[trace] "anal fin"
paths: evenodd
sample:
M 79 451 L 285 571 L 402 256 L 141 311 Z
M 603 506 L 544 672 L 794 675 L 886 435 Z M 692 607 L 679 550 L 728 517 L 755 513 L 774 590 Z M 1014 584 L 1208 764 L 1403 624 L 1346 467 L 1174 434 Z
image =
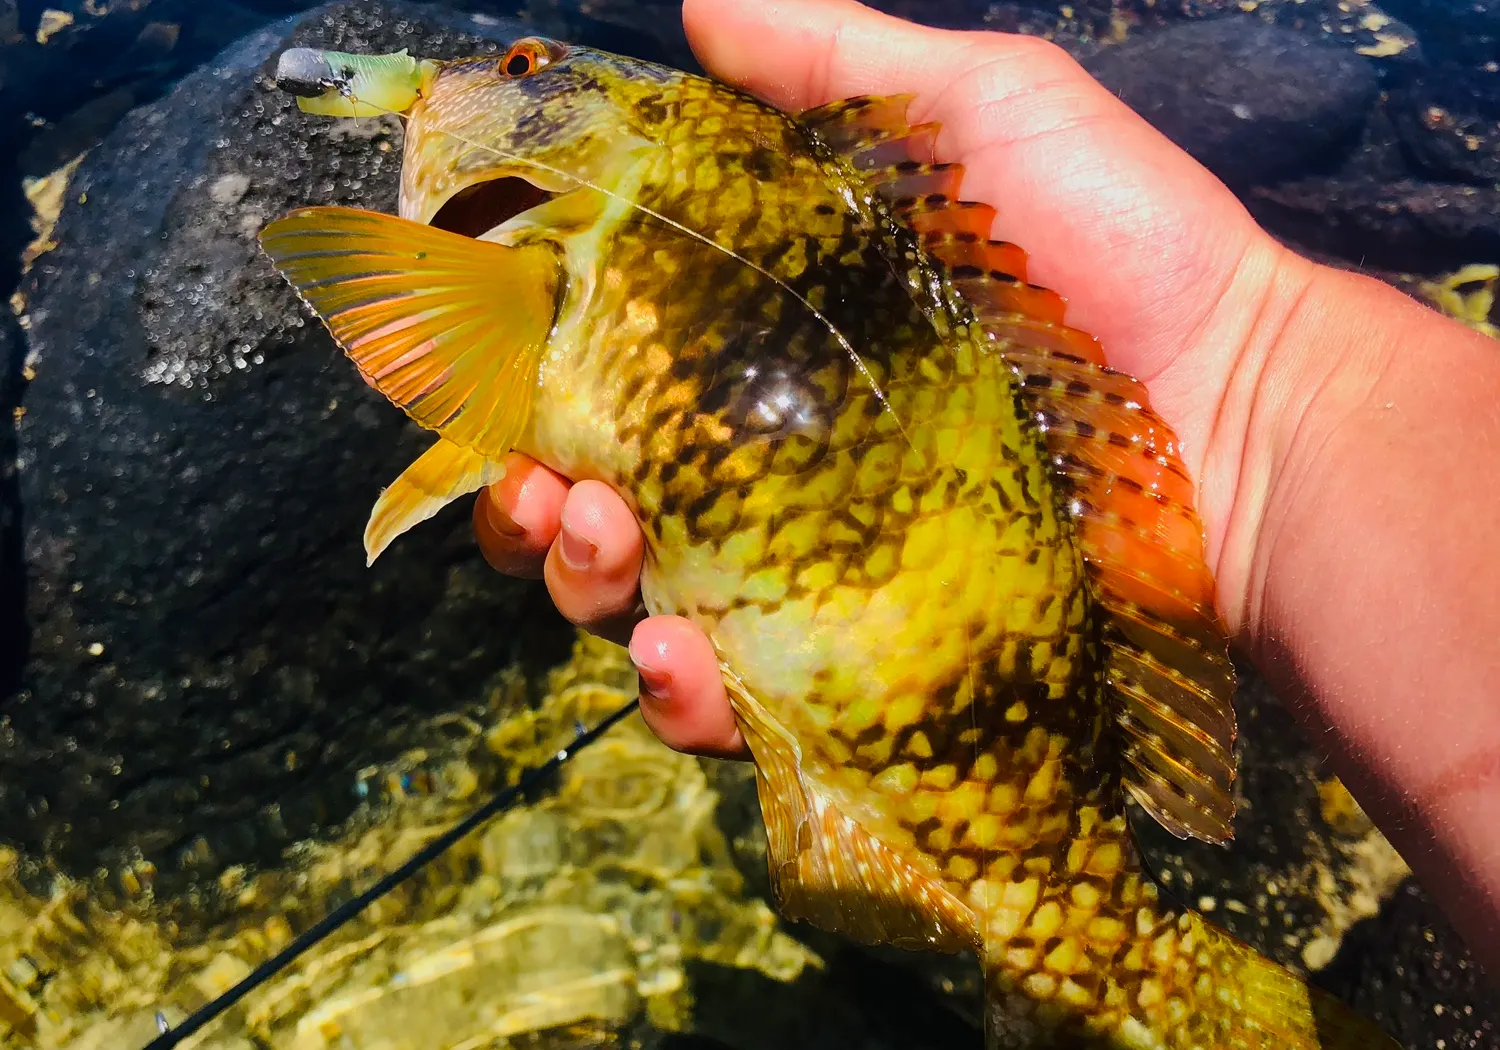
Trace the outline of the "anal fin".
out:
M 504 475 L 504 463 L 440 438 L 385 489 L 375 503 L 365 530 L 364 539 L 368 566 L 400 535 L 415 525 L 431 518 L 450 502 L 501 479 Z
M 778 907 L 784 916 L 863 943 L 952 952 L 976 946 L 978 936 L 975 915 L 951 891 L 844 814 L 813 772 L 805 768 L 797 742 L 740 684 L 726 668 L 725 681 L 756 766 L 758 794 L 767 831 L 770 876 Z

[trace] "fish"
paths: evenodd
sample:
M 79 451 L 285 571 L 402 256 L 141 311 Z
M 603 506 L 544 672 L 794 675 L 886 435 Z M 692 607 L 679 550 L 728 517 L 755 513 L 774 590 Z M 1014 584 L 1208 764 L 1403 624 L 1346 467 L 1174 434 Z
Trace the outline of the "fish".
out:
M 504 477 L 506 455 L 519 451 L 574 481 L 597 479 L 621 493 L 645 536 L 640 595 L 649 613 L 686 616 L 710 638 L 754 768 L 779 913 L 860 942 L 976 955 L 986 974 L 985 1046 L 1184 1050 L 1369 1050 L 1399 1045 L 1344 1004 L 1167 897 L 1146 870 L 1127 821 L 1128 798 L 1178 837 L 1228 843 L 1235 813 L 1235 671 L 1214 597 L 1194 488 L 1175 436 L 1138 380 L 1111 367 L 1100 341 L 1068 322 L 1064 295 L 1030 281 L 1024 248 L 990 238 L 995 209 L 961 197 L 962 166 L 936 159 L 937 124 L 909 122 L 910 95 L 858 96 L 790 114 L 710 78 L 558 40 L 527 36 L 497 54 L 451 60 L 296 49 L 282 54 L 276 78 L 305 112 L 344 118 L 394 112 L 406 125 L 397 215 L 336 205 L 296 208 L 264 227 L 260 246 L 366 380 L 436 440 L 377 497 L 363 537 L 368 562 L 447 505 Z

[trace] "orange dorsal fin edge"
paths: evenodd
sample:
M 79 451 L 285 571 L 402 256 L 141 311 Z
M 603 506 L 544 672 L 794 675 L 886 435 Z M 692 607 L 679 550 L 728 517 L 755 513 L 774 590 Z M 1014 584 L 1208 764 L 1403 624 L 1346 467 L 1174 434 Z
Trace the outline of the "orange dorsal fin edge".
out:
M 1173 431 L 1152 409 L 1143 383 L 1110 368 L 1096 339 L 1065 324 L 1066 301 L 1054 291 L 1028 283 L 1025 251 L 989 236 L 995 213 L 991 206 L 959 199 L 962 166 L 934 162 L 935 124 L 910 125 L 905 117 L 910 95 L 846 98 L 798 116 L 814 137 L 847 160 L 865 184 L 909 229 L 1018 376 L 1023 403 L 1038 425 L 1053 474 L 1065 489 L 1064 508 L 1073 520 L 1098 600 L 1108 613 L 1106 678 L 1125 743 L 1126 788 L 1172 834 L 1219 843 L 1232 839 L 1235 723 L 1232 700 L 1236 683 L 1225 630 L 1213 607 L 1214 580 L 1208 565 L 1193 483 L 1186 473 Z

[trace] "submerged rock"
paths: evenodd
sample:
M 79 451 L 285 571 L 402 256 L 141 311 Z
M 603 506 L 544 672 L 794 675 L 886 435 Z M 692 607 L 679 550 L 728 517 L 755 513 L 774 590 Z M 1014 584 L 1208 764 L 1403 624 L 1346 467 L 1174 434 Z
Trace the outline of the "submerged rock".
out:
M 506 1045 L 538 1049 L 723 1046 L 740 1050 L 776 1050 L 788 1046 L 856 1045 L 871 1050 L 950 1050 L 974 1034 L 899 974 L 847 950 L 815 951 L 779 920 L 738 871 L 718 815 L 724 801 L 713 764 L 665 751 L 636 713 L 565 766 L 550 790 L 507 811 L 249 996 L 199 1037 L 206 1050 L 239 1050 L 254 1045 L 310 1050 L 346 1046 L 417 1050 Z M 14 859 L 0 851 L 0 1038 L 11 1032 L 35 1050 L 143 1045 L 154 1035 L 157 1012 L 172 1024 L 240 979 L 304 928 L 465 815 L 476 799 L 572 742 L 577 721 L 593 724 L 625 703 L 635 691 L 635 674 L 622 648 L 581 636 L 569 661 L 532 686 L 508 673 L 493 677 L 481 709 L 441 746 L 409 752 L 370 777 L 365 819 L 334 840 L 306 848 L 277 871 L 227 871 L 222 882 L 235 901 L 216 928 L 185 931 L 151 908 L 112 913 L 79 886 L 65 883 L 49 901 L 30 897 L 14 881 Z
M 1471 262 L 1500 260 L 1500 188 L 1436 183 L 1413 179 L 1382 183 L 1365 178 L 1296 180 L 1254 190 L 1245 201 L 1256 218 L 1279 235 L 1301 247 L 1319 251 L 1340 260 L 1351 260 L 1390 271 L 1438 275 Z
M 1438 180 L 1458 182 L 1489 188 L 1500 182 L 1500 71 L 1490 72 L 1489 98 L 1479 98 L 1461 78 L 1446 81 L 1434 76 L 1393 89 L 1389 104 L 1394 122 L 1417 171 Z M 1500 58 L 1500 47 L 1492 53 Z

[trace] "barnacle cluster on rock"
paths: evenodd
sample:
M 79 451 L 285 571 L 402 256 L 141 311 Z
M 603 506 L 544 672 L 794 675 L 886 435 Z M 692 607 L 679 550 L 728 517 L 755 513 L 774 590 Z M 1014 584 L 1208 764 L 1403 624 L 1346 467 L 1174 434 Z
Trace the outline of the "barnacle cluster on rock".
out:
M 658 1031 L 681 1031 L 692 1019 L 693 995 L 685 964 L 699 960 L 791 982 L 820 959 L 783 930 L 765 902 L 747 892 L 715 813 L 720 800 L 699 760 L 665 750 L 636 713 L 564 765 L 550 789 L 503 814 L 312 951 L 191 1041 L 201 1047 L 283 1046 L 303 1050 L 337 1046 L 420 1050 L 503 1045 L 524 1036 L 528 1047 L 592 1045 L 642 1018 Z M 503 679 L 494 691 L 492 725 L 469 724 L 449 753 L 415 752 L 362 778 L 370 800 L 366 819 L 341 840 L 303 846 L 278 870 L 226 873 L 220 887 L 234 902 L 213 930 L 192 930 L 154 909 L 146 884 L 136 908 L 110 912 L 62 877 L 47 898 L 23 888 L 16 855 L 0 858 L 0 1025 L 1 1043 L 39 1049 L 141 1046 L 155 1035 L 159 1015 L 171 1024 L 229 987 L 322 915 L 408 857 L 476 805 L 486 788 L 504 786 L 572 741 L 578 724 L 593 724 L 629 699 L 636 679 L 621 649 L 580 635 L 571 661 L 550 673 L 541 703 L 515 712 L 518 682 Z

